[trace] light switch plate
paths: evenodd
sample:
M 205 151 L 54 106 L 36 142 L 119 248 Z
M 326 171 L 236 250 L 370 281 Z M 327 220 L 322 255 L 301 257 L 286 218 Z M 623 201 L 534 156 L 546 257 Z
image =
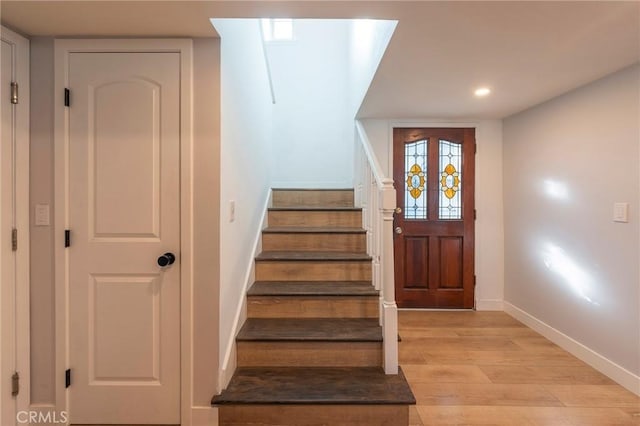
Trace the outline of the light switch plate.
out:
M 50 210 L 48 204 L 37 204 L 35 207 L 35 226 L 50 226 Z
M 234 200 L 230 200 L 229 205 L 229 214 L 230 222 L 234 222 L 235 220 L 235 202 Z
M 628 217 L 629 203 L 623 202 L 615 202 L 614 205 L 613 221 L 615 222 L 628 223 Z

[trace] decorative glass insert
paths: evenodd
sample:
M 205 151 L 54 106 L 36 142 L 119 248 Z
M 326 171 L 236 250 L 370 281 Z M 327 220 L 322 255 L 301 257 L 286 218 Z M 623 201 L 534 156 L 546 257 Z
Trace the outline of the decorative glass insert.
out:
M 427 175 L 427 140 L 421 140 L 411 143 L 405 144 L 405 164 L 406 178 L 404 215 L 405 219 L 427 219 L 427 193 L 426 189 Z
M 445 140 L 439 140 L 439 174 L 440 178 L 439 213 L 439 219 L 450 219 L 454 220 L 462 218 L 462 178 L 461 174 L 462 164 L 462 145 Z

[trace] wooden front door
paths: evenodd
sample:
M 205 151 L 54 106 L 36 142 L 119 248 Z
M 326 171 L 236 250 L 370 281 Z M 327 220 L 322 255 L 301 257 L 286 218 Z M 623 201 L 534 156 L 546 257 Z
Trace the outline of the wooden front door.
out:
M 395 216 L 394 233 L 396 299 L 399 307 L 412 308 L 474 308 L 474 185 L 475 131 L 471 128 L 394 128 L 393 168 L 398 210 Z

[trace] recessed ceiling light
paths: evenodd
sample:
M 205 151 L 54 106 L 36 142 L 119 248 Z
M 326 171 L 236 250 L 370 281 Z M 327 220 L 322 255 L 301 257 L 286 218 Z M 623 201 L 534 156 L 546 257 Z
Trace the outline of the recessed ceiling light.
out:
M 474 91 L 475 96 L 479 97 L 483 97 L 488 95 L 492 92 L 491 91 L 489 88 L 485 87 L 480 87 Z

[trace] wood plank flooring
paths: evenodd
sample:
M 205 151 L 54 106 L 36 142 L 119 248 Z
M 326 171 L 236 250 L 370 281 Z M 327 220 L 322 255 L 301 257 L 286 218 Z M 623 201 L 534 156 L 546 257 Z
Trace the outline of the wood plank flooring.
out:
M 503 312 L 399 311 L 400 363 L 417 401 L 417 405 L 410 408 L 410 426 L 440 425 L 579 426 L 640 425 L 640 398 L 620 386 L 537 333 Z

